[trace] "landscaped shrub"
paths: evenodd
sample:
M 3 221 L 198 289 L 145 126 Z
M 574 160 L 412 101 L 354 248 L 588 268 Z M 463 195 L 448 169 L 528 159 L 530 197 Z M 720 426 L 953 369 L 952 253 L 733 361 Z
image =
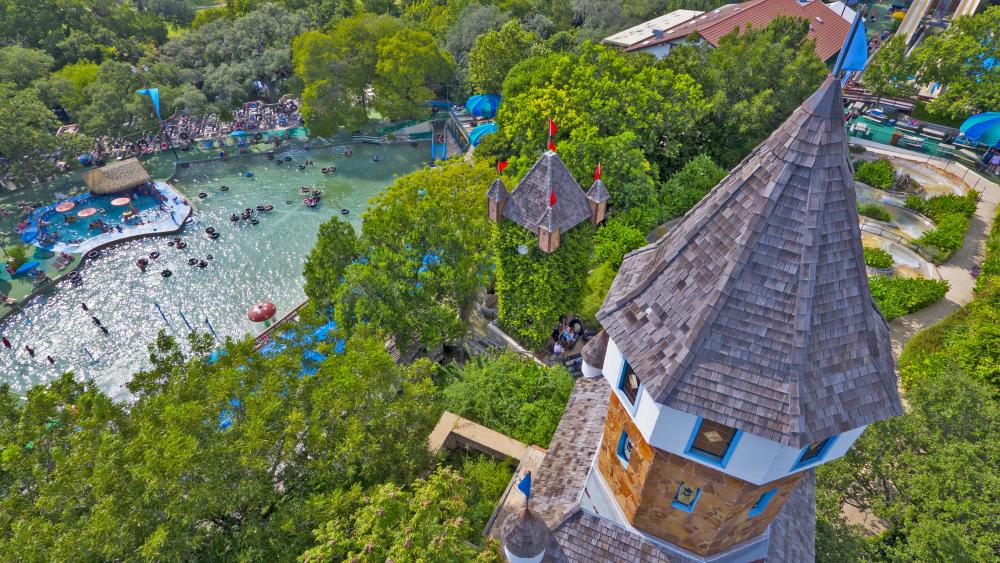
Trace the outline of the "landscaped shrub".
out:
M 727 171 L 714 163 L 708 155 L 700 155 L 687 163 L 683 168 L 672 175 L 664 184 L 662 190 L 663 219 L 667 220 L 683 215 L 695 205 L 716 185 L 726 176 Z
M 592 262 L 595 266 L 608 262 L 615 271 L 620 267 L 624 255 L 630 251 L 643 246 L 647 243 L 644 232 L 627 224 L 618 217 L 612 217 L 599 229 L 594 237 L 594 246 Z
M 980 272 L 976 282 L 975 291 L 977 294 L 985 290 L 993 277 L 1000 275 L 1000 211 L 994 219 L 990 233 L 986 241 L 986 255 L 984 261 L 982 262 Z
M 941 299 L 948 291 L 949 285 L 946 281 L 921 278 L 910 278 L 875 276 L 869 278 L 869 287 L 872 295 L 886 319 L 890 320 L 919 310 Z
M 867 266 L 879 269 L 887 269 L 892 267 L 894 263 L 892 255 L 883 249 L 870 247 L 864 247 L 864 259 Z
M 514 471 L 511 462 L 496 460 L 482 454 L 467 457 L 462 461 L 459 472 L 469 490 L 469 495 L 464 498 L 467 506 L 466 514 L 470 521 L 469 525 L 475 537 L 469 537 L 469 541 L 478 541 L 481 537 L 481 533 L 505 490 Z
M 881 158 L 873 161 L 864 161 L 857 164 L 854 176 L 856 180 L 864 183 L 876 188 L 886 190 L 892 187 L 894 176 L 894 169 L 891 163 L 888 159 Z
M 954 213 L 969 217 L 975 212 L 977 206 L 978 192 L 971 190 L 964 195 L 949 194 L 931 197 L 926 199 L 919 196 L 910 196 L 906 198 L 905 203 L 906 207 L 924 215 L 935 221 L 944 215 Z
M 859 203 L 857 207 L 859 214 L 870 218 L 885 222 L 890 222 L 892 218 L 888 211 L 878 204 L 869 203 L 861 204 Z
M 600 309 L 616 275 L 616 271 L 610 263 L 606 262 L 591 270 L 587 278 L 587 288 L 581 303 L 580 316 L 590 328 L 597 328 L 596 312 Z
M 916 242 L 929 248 L 936 263 L 944 260 L 961 247 L 972 215 L 976 211 L 978 192 L 971 190 L 964 196 L 951 194 L 938 196 L 926 199 L 916 196 L 911 196 L 906 199 L 905 206 L 924 215 L 935 223 L 935 229 L 925 232 Z

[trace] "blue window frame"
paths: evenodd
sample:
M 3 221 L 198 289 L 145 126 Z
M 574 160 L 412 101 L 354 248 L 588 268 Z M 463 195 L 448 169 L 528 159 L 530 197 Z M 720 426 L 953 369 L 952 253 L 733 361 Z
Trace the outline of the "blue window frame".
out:
M 708 420 L 698 417 L 691 435 L 685 448 L 685 454 L 710 464 L 720 467 L 725 468 L 729 461 L 742 435 L 742 431 Z
M 749 509 L 749 517 L 753 517 L 763 512 L 771 500 L 779 490 L 777 488 L 773 488 L 759 496 L 758 501 Z
M 821 462 L 825 458 L 833 444 L 834 444 L 838 436 L 832 436 L 821 440 L 817 441 L 803 448 L 791 469 L 792 471 Z
M 700 497 L 702 489 L 693 487 L 685 482 L 681 482 L 678 488 L 674 498 L 671 503 L 673 507 L 686 512 L 692 512 Z
M 617 448 L 617 455 L 624 468 L 628 466 L 629 462 L 634 445 L 626 432 L 623 430 Z
M 633 408 L 637 405 L 642 385 L 628 361 L 623 358 L 623 363 L 617 388 Z

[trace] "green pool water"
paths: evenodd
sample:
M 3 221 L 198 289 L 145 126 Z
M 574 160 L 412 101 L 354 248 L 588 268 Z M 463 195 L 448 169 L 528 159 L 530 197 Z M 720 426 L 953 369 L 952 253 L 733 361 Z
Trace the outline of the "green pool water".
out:
M 50 381 L 66 370 L 95 380 L 113 396 L 126 397 L 124 386 L 133 372 L 147 364 L 148 346 L 162 327 L 178 337 L 188 332 L 185 320 L 198 330 L 207 330 L 209 322 L 220 337 L 239 336 L 262 329 L 246 319 L 247 307 L 264 298 L 276 303 L 279 317 L 304 299 L 302 265 L 315 240 L 319 225 L 331 217 L 340 215 L 357 227 L 369 199 L 389 185 L 394 177 L 420 168 L 430 157 L 428 144 L 384 146 L 353 144 L 353 157 L 346 157 L 329 148 L 279 150 L 278 157 L 292 156 L 293 162 L 278 164 L 261 155 L 193 164 L 179 171 L 172 185 L 190 198 L 194 206 L 193 220 L 181 235 L 188 245 L 182 251 L 167 245 L 171 237 L 148 238 L 123 243 L 108 249 L 80 269 L 85 283 L 77 288 L 64 281 L 29 302 L 24 311 L 1 322 L 0 331 L 11 340 L 14 350 L 0 349 L 0 378 L 22 393 L 34 384 Z M 229 221 L 231 213 L 265 204 L 274 205 L 274 211 L 258 215 L 259 225 Z M 311 209 L 303 206 L 300 186 L 312 186 L 324 192 L 319 206 Z M 134 263 L 152 252 L 161 254 L 143 274 Z M 187 265 L 190 258 L 204 259 L 212 255 L 205 270 Z M 105 337 L 89 317 L 95 314 L 111 332 Z M 222 234 L 216 241 L 208 238 L 203 231 L 211 225 Z M 298 167 L 307 157 L 317 164 L 300 171 Z M 322 174 L 321 167 L 337 166 L 335 174 Z M 34 360 L 23 349 L 25 344 L 36 348 Z M 158 272 L 169 268 L 174 274 L 166 279 Z M 55 366 L 48 365 L 46 354 L 56 358 Z M 85 302 L 91 310 L 85 314 L 80 305 Z M 165 320 L 155 305 L 160 304 Z

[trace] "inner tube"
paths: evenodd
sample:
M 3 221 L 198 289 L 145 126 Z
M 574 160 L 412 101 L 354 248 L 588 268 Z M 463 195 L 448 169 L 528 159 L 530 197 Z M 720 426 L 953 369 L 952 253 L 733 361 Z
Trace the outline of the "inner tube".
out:
M 292 204 L 293 202 L 293 200 L 286 200 L 286 204 Z
M 235 222 L 239 220 L 239 216 L 235 213 L 234 213 L 230 215 L 230 220 Z
M 226 185 L 224 185 L 220 187 L 220 191 L 225 192 L 229 190 L 229 187 Z
M 219 238 L 219 236 L 220 236 L 218 232 L 213 232 L 209 234 L 209 238 L 214 240 L 215 239 Z
M 167 245 L 171 247 L 173 247 L 176 243 L 173 241 L 168 241 Z
M 172 271 L 168 269 L 164 269 L 160 273 L 162 277 L 167 278 L 171 276 L 172 275 Z
M 153 251 L 149 253 L 149 258 L 153 259 L 157 259 L 160 255 L 161 254 L 157 251 Z
M 89 252 L 88 252 L 86 256 L 90 259 L 94 259 L 100 256 L 100 254 L 97 250 L 93 250 Z
M 207 197 L 209 195 L 205 192 L 200 192 L 198 195 L 198 197 L 203 199 Z
M 285 156 L 287 157 L 284 157 L 284 161 L 288 162 L 292 160 L 293 159 L 289 156 Z
M 349 214 L 349 210 L 345 208 L 343 210 L 342 208 L 340 212 L 342 215 L 346 215 Z
M 276 164 L 282 164 L 283 162 L 284 161 L 280 160 L 280 159 L 275 161 Z
M 262 212 L 265 211 L 265 207 L 262 205 L 259 205 L 255 207 L 258 212 Z
M 211 227 L 207 227 L 205 230 L 206 233 L 210 234 L 216 231 L 216 229 L 215 228 L 210 226 Z
M 252 225 L 256 225 L 260 222 L 255 218 L 251 219 L 250 220 L 250 224 Z
M 200 260 L 197 264 L 199 268 L 203 268 L 207 267 L 207 262 L 204 260 Z
M 266 212 L 269 211 L 273 210 L 273 206 L 270 204 L 266 204 L 268 205 L 265 205 L 263 210 Z
M 188 260 L 188 264 L 194 266 L 192 265 L 196 265 L 198 262 L 199 261 L 195 258 L 191 258 Z
M 299 165 L 298 168 L 300 170 L 304 170 L 306 168 L 305 165 Z
M 208 254 L 206 257 L 207 260 L 213 260 L 214 258 L 212 254 Z
M 185 242 L 181 241 L 183 242 L 180 242 L 176 243 L 176 248 L 178 249 L 182 249 L 186 247 L 187 246 Z
M 185 225 L 193 223 L 194 220 L 193 217 L 188 216 L 184 221 L 183 224 L 185 224 Z
M 149 261 L 145 258 L 141 258 L 136 262 L 140 268 L 144 268 L 148 265 Z
M 83 284 L 83 280 L 78 278 L 76 279 L 71 280 L 71 283 L 73 287 L 77 287 Z
M 254 176 L 252 171 L 248 171 L 245 173 L 245 177 L 249 178 Z

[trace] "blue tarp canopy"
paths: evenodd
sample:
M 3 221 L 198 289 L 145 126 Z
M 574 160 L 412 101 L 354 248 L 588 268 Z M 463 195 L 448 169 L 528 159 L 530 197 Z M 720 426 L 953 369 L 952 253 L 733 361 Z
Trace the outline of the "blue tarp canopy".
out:
M 969 117 L 960 127 L 960 131 L 969 139 L 980 144 L 988 146 L 996 146 L 1000 140 L 1000 112 L 986 112 Z
M 35 261 L 30 261 L 23 264 L 15 270 L 15 275 L 19 275 L 27 272 L 39 266 L 39 262 Z
M 37 237 L 38 233 L 37 229 L 33 228 L 26 229 L 21 235 L 21 241 L 25 243 L 29 243 L 33 241 Z
M 501 101 L 501 96 L 494 94 L 479 94 L 471 97 L 466 101 L 465 106 L 468 112 L 474 115 L 486 118 L 491 118 L 495 116 Z
M 498 129 L 496 122 L 487 122 L 476 127 L 470 132 L 469 137 L 470 143 L 474 146 L 478 145 L 482 137 L 488 134 L 495 133 Z

